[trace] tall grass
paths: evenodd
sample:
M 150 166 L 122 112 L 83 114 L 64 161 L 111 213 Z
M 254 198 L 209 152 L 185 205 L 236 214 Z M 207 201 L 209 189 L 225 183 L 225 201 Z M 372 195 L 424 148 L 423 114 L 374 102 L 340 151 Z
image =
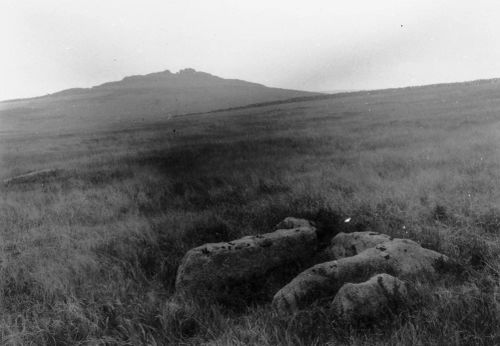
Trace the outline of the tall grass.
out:
M 242 345 L 399 344 L 426 345 L 499 343 L 498 279 L 499 267 L 500 186 L 499 123 L 500 98 L 485 98 L 472 86 L 460 94 L 453 88 L 404 90 L 360 95 L 348 95 L 332 99 L 177 118 L 124 131 L 8 136 L 1 138 L 2 178 L 38 169 L 59 168 L 58 174 L 0 188 L 0 228 L 2 263 L 0 270 L 0 337 L 5 344 L 183 344 Z M 376 325 L 356 328 L 339 324 L 326 306 L 318 304 L 293 316 L 278 316 L 267 304 L 251 305 L 239 312 L 217 305 L 201 306 L 185 300 L 181 305 L 172 299 L 176 269 L 183 255 L 190 248 L 207 242 L 228 240 L 249 234 L 268 232 L 283 218 L 290 215 L 308 217 L 333 232 L 372 229 L 400 237 L 410 237 L 457 260 L 466 270 L 430 285 L 414 282 L 415 298 L 399 318 Z

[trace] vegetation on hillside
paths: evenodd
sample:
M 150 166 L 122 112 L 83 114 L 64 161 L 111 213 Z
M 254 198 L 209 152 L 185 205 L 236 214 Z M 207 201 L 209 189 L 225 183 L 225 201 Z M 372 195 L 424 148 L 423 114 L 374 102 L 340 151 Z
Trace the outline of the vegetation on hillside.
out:
M 493 86 L 483 84 L 395 90 L 375 93 L 348 94 L 335 98 L 173 118 L 119 131 L 34 133 L 28 136 L 9 133 L 0 136 L 1 159 L 0 176 L 5 178 L 40 169 L 55 168 L 58 173 L 25 182 L 0 187 L 0 228 L 2 263 L 0 270 L 0 339 L 7 344 L 114 344 L 303 345 L 344 344 L 479 345 L 500 343 L 500 307 L 498 299 L 500 207 L 500 101 Z M 268 232 L 285 216 L 308 217 L 334 232 L 371 229 L 399 237 L 408 237 L 457 259 L 463 269 L 442 277 L 436 284 L 413 282 L 414 300 L 397 318 L 370 325 L 348 326 L 334 320 L 325 304 L 317 304 L 295 315 L 278 316 L 268 304 L 251 304 L 235 310 L 218 305 L 201 306 L 187 300 L 182 310 L 170 303 L 177 267 L 186 250 L 203 243 L 235 239 L 244 235 Z

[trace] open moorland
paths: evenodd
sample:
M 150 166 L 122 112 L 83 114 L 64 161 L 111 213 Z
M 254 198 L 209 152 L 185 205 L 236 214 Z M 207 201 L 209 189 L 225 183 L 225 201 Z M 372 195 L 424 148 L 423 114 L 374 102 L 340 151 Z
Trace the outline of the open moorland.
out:
M 4 344 L 30 345 L 97 344 L 136 345 L 195 344 L 218 345 L 391 345 L 500 344 L 500 302 L 497 298 L 500 268 L 500 80 L 343 94 L 271 105 L 146 121 L 125 127 L 85 130 L 44 127 L 47 131 L 0 131 L 0 178 L 7 179 L 27 172 L 50 169 L 50 173 L 5 183 L 0 188 L 0 338 Z M 166 303 L 173 294 L 177 267 L 187 250 L 202 243 L 233 240 L 244 235 L 266 233 L 286 216 L 307 217 L 334 232 L 357 230 L 376 230 L 396 237 L 411 238 L 458 261 L 462 271 L 444 275 L 435 283 L 412 282 L 416 295 L 399 317 L 367 326 L 346 326 L 332 318 L 327 307 L 317 303 L 291 316 L 278 315 L 267 301 L 247 302 L 229 308 L 221 304 L 201 305 L 188 301 L 189 315 L 172 311 Z

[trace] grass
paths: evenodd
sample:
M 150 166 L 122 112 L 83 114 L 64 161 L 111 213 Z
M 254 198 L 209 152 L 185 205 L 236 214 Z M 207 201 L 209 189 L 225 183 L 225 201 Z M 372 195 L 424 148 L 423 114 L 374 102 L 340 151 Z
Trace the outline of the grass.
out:
M 500 340 L 499 320 L 500 224 L 500 99 L 495 96 L 495 84 L 467 84 L 349 94 L 332 98 L 180 117 L 117 131 L 32 133 L 28 135 L 6 134 L 0 137 L 1 163 L 0 176 L 6 178 L 37 169 L 56 168 L 57 174 L 0 188 L 0 236 L 2 245 L 0 275 L 0 338 L 4 344 L 95 344 L 320 345 L 327 344 L 372 345 L 444 345 L 498 344 Z M 333 232 L 370 229 L 401 237 L 410 237 L 457 260 L 466 269 L 458 275 L 446 275 L 432 285 L 414 281 L 414 298 L 398 317 L 372 326 L 345 326 L 334 318 L 324 302 L 292 316 L 278 316 L 268 304 L 251 304 L 238 312 L 216 304 L 204 306 L 185 300 L 183 307 L 172 301 L 176 269 L 186 250 L 206 242 L 230 240 L 241 236 L 268 232 L 285 216 L 303 216 L 317 221 Z

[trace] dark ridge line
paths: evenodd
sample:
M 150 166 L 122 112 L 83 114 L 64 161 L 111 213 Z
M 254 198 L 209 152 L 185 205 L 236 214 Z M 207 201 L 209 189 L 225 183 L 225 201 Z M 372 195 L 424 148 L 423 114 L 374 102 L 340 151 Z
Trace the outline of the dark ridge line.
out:
M 327 94 L 323 95 L 306 96 L 293 98 L 281 100 L 264 102 L 260 103 L 255 103 L 242 106 L 226 108 L 219 109 L 208 111 L 203 112 L 183 113 L 175 115 L 173 116 L 177 117 L 186 116 L 191 116 L 205 114 L 209 114 L 228 111 L 239 110 L 251 108 L 255 108 L 275 105 L 291 103 L 312 101 L 315 100 L 332 98 L 332 96 L 336 96 L 340 94 Z
M 305 96 L 281 100 L 250 104 L 249 105 L 234 107 L 219 109 L 203 112 L 184 113 L 175 115 L 173 117 L 191 116 L 239 110 L 285 104 L 303 102 L 315 101 L 338 98 L 348 96 L 358 96 L 365 95 L 363 96 L 377 95 L 390 92 L 421 89 L 426 88 L 444 88 L 456 86 L 474 86 L 488 84 L 496 84 L 500 83 L 500 78 L 492 78 L 490 79 L 481 79 L 470 81 L 461 82 L 439 83 L 423 85 L 400 87 L 380 89 L 351 91 L 328 94 L 324 94 L 309 96 Z
M 486 84 L 493 84 L 500 83 L 500 78 L 489 78 L 485 79 L 478 79 L 470 81 L 466 81 L 439 83 L 389 88 L 350 91 L 328 94 L 318 92 L 304 91 L 293 89 L 275 88 L 256 83 L 243 81 L 238 79 L 225 79 L 225 80 L 245 82 L 251 84 L 260 85 L 272 89 L 285 90 L 319 94 L 317 95 L 299 97 L 282 100 L 258 103 L 242 106 L 218 109 L 204 112 L 182 113 L 173 116 L 185 116 L 205 114 L 209 114 L 219 112 L 259 107 L 289 103 L 302 102 L 327 99 L 351 95 L 364 95 L 376 94 L 393 91 L 417 89 L 429 87 L 434 88 L 448 87 L 460 85 L 467 86 L 472 86 Z M 18 102 L 34 100 L 54 96 L 58 96 L 69 91 L 76 91 L 80 94 L 106 84 L 120 82 L 128 78 L 141 77 L 161 73 L 163 72 L 157 72 L 144 75 L 131 76 L 125 77 L 121 81 L 108 82 L 88 88 L 72 88 L 44 95 L 32 97 L 0 100 L 0 103 Z M 224 79 L 223 78 L 211 75 L 214 77 Z
M 16 102 L 29 101 L 38 99 L 46 97 L 50 95 L 51 94 L 46 94 L 46 95 L 31 97 L 25 98 L 21 98 L 9 99 L 0 101 L 0 103 L 7 103 Z

